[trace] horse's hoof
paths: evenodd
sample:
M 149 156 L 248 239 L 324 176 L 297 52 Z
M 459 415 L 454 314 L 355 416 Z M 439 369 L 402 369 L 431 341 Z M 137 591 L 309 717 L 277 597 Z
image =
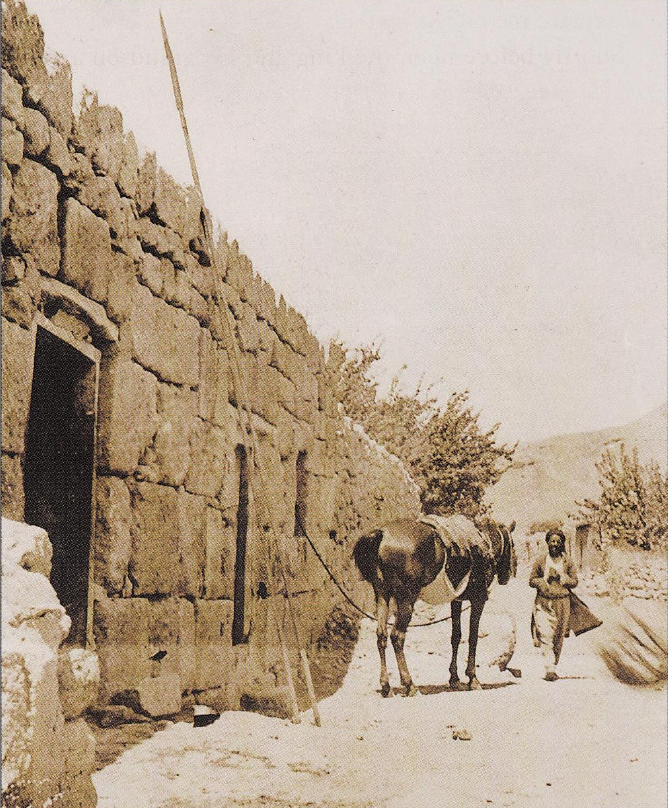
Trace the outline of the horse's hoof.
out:
M 461 682 L 461 681 L 458 676 L 451 676 L 449 680 L 449 686 L 456 689 L 459 684 L 460 686 Z
M 417 689 L 413 683 L 411 682 L 410 684 L 406 686 L 405 691 L 405 696 L 408 697 L 413 697 L 417 695 L 419 691 Z
M 468 689 L 471 690 L 481 690 L 483 689 L 481 684 L 480 683 L 477 679 L 478 678 L 473 678 L 469 681 L 468 685 Z
M 521 678 L 522 676 L 522 672 L 520 669 L 507 667 L 507 669 L 511 674 L 514 678 Z
M 392 695 L 390 686 L 388 681 L 388 683 L 383 683 L 381 686 L 381 690 L 380 690 L 382 697 L 387 698 L 391 696 Z

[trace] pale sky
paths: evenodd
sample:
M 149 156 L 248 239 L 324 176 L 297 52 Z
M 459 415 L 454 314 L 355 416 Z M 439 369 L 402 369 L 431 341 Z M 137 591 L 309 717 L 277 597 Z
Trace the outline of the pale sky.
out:
M 179 182 L 191 181 L 160 34 L 157 9 L 162 8 L 176 60 L 207 205 L 261 274 L 300 311 L 323 342 L 336 334 L 352 345 L 382 338 L 386 373 L 408 364 L 406 380 L 443 378 L 442 395 L 468 387 L 485 423 L 502 422 L 502 438 L 523 440 L 620 424 L 644 414 L 666 398 L 666 3 L 655 0 L 186 0 L 28 0 L 27 7 L 41 17 L 48 49 L 61 53 L 72 62 L 77 100 L 84 84 L 123 112 L 125 124 Z

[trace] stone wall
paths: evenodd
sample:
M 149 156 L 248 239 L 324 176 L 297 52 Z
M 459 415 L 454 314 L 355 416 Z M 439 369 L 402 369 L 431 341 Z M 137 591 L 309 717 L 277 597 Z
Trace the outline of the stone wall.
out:
M 88 650 L 60 647 L 69 632 L 70 622 L 48 579 L 51 565 L 51 546 L 45 531 L 2 518 L 2 754 L 3 806 L 60 806 L 70 808 L 95 806 L 96 799 L 91 777 L 94 761 L 94 740 L 81 714 L 96 700 L 99 673 L 95 654 Z
M 231 373 L 232 346 L 225 341 L 220 314 L 224 306 L 232 315 L 266 478 L 255 494 L 267 498 L 284 544 L 304 644 L 315 640 L 338 597 L 295 525 L 298 455 L 303 459 L 306 483 L 301 507 L 307 531 L 344 584 L 352 588 L 357 580 L 350 563 L 351 543 L 362 532 L 392 517 L 419 512 L 418 491 L 399 462 L 343 417 L 331 391 L 333 369 L 302 316 L 257 275 L 235 241 L 219 240 L 216 263 L 207 250 L 202 225 L 204 213 L 194 189 L 179 187 L 150 154 L 141 157 L 132 134 L 124 132 L 121 113 L 87 94 L 77 115 L 72 112 L 71 70 L 65 61 L 45 62 L 42 32 L 38 20 L 13 0 L 5 3 L 2 24 L 2 322 L 3 352 L 2 495 L 5 515 L 23 521 L 25 498 L 23 474 L 37 324 L 48 322 L 77 343 L 91 345 L 100 353 L 93 550 L 94 638 L 100 661 L 102 700 L 137 693 L 149 713 L 173 713 L 186 695 L 230 707 L 281 680 L 274 624 L 283 607 L 277 539 L 258 518 L 258 503 L 250 496 L 246 580 L 248 641 L 232 646 L 234 580 L 243 424 Z

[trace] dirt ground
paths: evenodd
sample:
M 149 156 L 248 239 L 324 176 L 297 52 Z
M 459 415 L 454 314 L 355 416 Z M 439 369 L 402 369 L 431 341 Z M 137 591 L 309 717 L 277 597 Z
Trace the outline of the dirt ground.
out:
M 414 679 L 422 692 L 415 698 L 381 698 L 378 691 L 378 663 L 374 623 L 364 619 L 342 687 L 320 703 L 323 727 L 314 727 L 310 713 L 303 713 L 301 725 L 252 713 L 228 712 L 207 728 L 196 728 L 185 722 L 169 723 L 93 775 L 101 808 L 216 808 L 227 806 L 299 808 L 387 808 L 515 806 L 519 808 L 627 808 L 632 805 L 659 808 L 666 805 L 666 689 L 632 688 L 613 680 L 594 652 L 595 643 L 604 637 L 603 628 L 577 638 L 567 638 L 558 682 L 547 683 L 528 631 L 532 594 L 522 578 L 494 590 L 482 622 L 479 649 L 479 678 L 487 686 L 480 692 L 452 691 L 447 687 L 450 624 L 409 630 L 406 652 Z M 487 666 L 512 635 L 513 617 L 517 625 L 517 645 L 511 665 L 522 669 L 521 680 Z M 587 596 L 587 603 L 605 621 L 612 609 L 606 599 Z M 398 683 L 392 650 L 388 651 L 394 685 Z M 453 739 L 455 730 L 466 730 L 471 740 Z M 460 648 L 460 676 L 463 672 L 466 648 Z

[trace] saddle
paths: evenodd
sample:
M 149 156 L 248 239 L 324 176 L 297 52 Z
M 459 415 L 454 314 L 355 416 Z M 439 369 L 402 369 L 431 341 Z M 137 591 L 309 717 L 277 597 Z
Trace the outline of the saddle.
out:
M 434 581 L 421 590 L 420 599 L 431 605 L 442 605 L 451 602 L 461 596 L 468 586 L 471 573 L 470 568 L 456 587 L 450 579 L 447 570 L 448 565 L 447 560 L 456 557 L 470 559 L 474 548 L 479 548 L 485 545 L 485 541 L 471 521 L 462 516 L 441 517 L 436 515 L 427 515 L 420 517 L 419 521 L 435 529 L 441 540 L 446 550 L 446 561 Z M 491 555 L 491 545 L 489 551 Z

